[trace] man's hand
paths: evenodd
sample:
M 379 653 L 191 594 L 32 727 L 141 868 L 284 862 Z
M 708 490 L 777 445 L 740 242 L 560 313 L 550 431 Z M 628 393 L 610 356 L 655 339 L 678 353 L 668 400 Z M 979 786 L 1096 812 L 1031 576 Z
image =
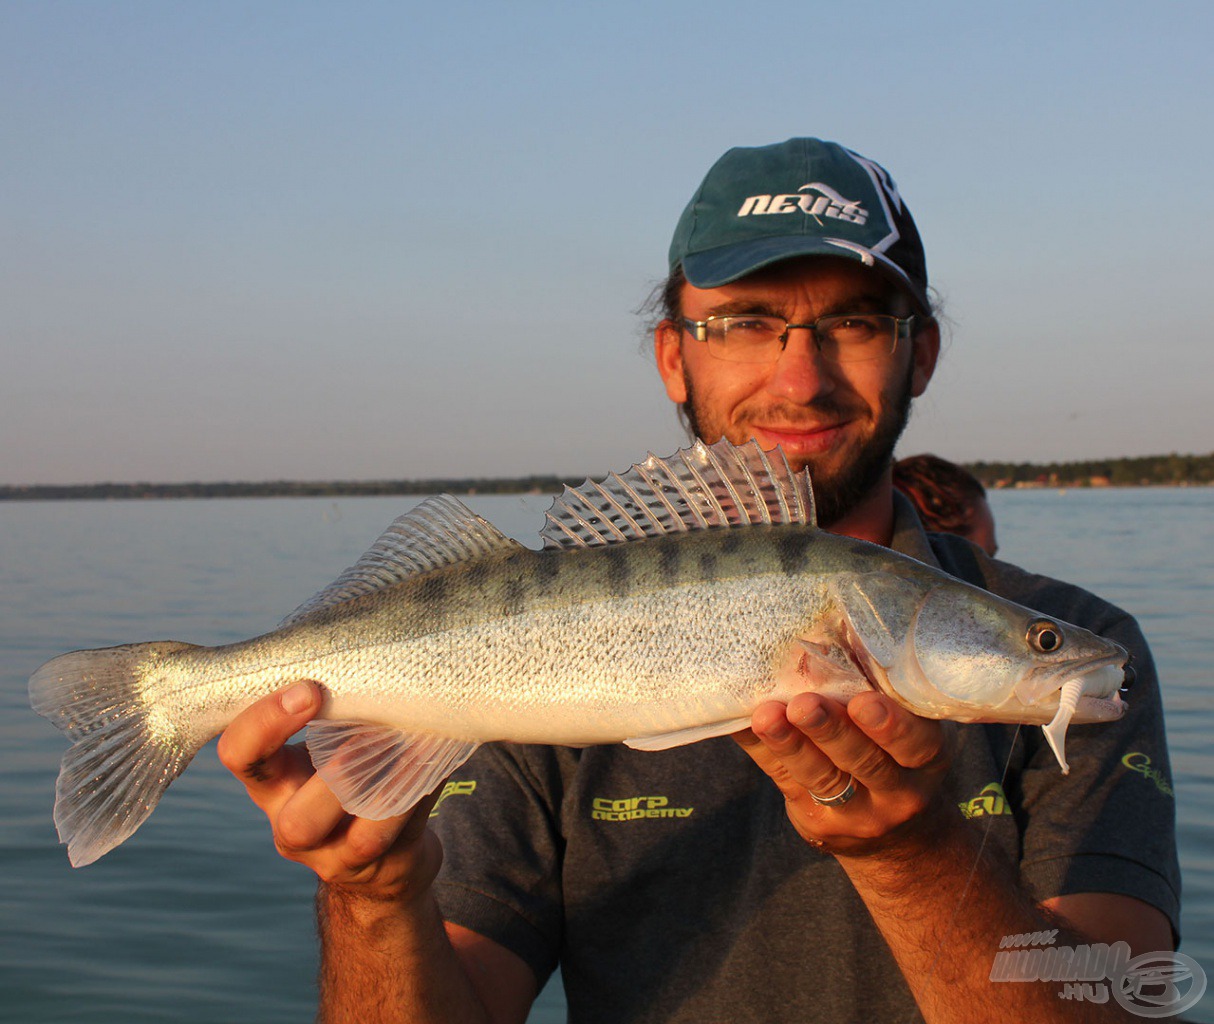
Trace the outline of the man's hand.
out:
M 443 858 L 438 840 L 426 827 L 436 794 L 425 799 L 407 815 L 380 821 L 357 818 L 346 813 L 330 789 L 314 772 L 305 747 L 286 742 L 321 709 L 321 693 L 315 684 L 302 681 L 257 702 L 238 716 L 220 738 L 218 752 L 221 762 L 245 785 L 252 800 L 267 814 L 279 854 L 310 867 L 322 880 L 353 895 L 379 900 L 405 900 L 429 889 Z
M 950 762 L 946 733 L 940 722 L 919 718 L 877 692 L 856 695 L 847 706 L 812 693 L 799 694 L 786 705 L 773 701 L 763 704 L 753 713 L 751 729 L 734 735 L 739 744 L 774 781 L 786 798 L 789 819 L 802 837 L 815 846 L 839 855 L 862 855 L 886 848 L 891 842 L 925 824 Z M 845 792 L 850 778 L 855 794 L 845 802 L 832 806 L 820 805 L 811 797 L 828 798 Z
M 751 728 L 734 737 L 784 793 L 790 820 L 806 841 L 833 854 L 867 908 L 908 983 L 925 1020 L 937 1024 L 966 1024 L 976 1020 L 1093 1021 L 1130 1020 L 1117 1006 L 1064 1003 L 1050 986 L 990 984 L 989 969 L 1002 936 L 1073 925 L 1069 943 L 1128 940 L 1137 950 L 1170 949 L 1171 929 L 1163 913 L 1131 897 L 1105 893 L 1079 893 L 1048 900 L 1044 911 L 1022 887 L 1013 867 L 1004 857 L 987 855 L 959 814 L 941 799 L 941 785 L 950 763 L 947 725 L 912 715 L 881 694 L 872 692 L 855 696 L 846 706 L 811 693 L 796 695 L 786 706 L 772 701 L 755 710 Z M 850 774 L 854 779 L 854 796 L 832 807 L 816 804 L 809 793 L 828 798 L 846 791 Z

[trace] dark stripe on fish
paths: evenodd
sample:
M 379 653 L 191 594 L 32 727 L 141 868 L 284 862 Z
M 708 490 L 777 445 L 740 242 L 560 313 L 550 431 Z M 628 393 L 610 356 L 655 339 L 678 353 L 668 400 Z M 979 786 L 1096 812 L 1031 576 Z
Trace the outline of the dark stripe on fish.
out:
M 623 597 L 629 595 L 633 588 L 633 568 L 631 562 L 631 549 L 625 545 L 615 545 L 603 549 L 603 556 L 606 560 L 607 584 L 608 592 L 615 597 Z
M 557 551 L 549 549 L 536 552 L 534 561 L 535 577 L 542 591 L 547 592 L 549 586 L 557 580 L 561 573 L 561 563 Z
M 805 565 L 805 552 L 813 543 L 815 538 L 812 532 L 805 530 L 796 530 L 785 533 L 777 540 L 776 549 L 782 571 L 788 574 L 793 574 L 801 571 Z
M 507 617 L 522 614 L 526 609 L 526 586 L 523 578 L 517 571 L 505 577 L 501 582 L 501 604 L 502 614 Z
M 675 544 L 665 544 L 659 550 L 659 572 L 664 583 L 671 585 L 678 583 L 680 578 L 681 554 L 680 549 Z
M 441 614 L 443 607 L 449 600 L 451 588 L 451 579 L 449 573 L 431 573 L 422 579 L 419 589 L 418 599 L 426 606 Z

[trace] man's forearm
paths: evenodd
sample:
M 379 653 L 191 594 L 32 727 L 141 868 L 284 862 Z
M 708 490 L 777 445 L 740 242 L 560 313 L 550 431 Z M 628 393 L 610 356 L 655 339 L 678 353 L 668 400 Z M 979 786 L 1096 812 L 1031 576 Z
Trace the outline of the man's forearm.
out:
M 928 1024 L 971 1024 L 976 1020 L 1031 1020 L 1046 1024 L 1054 1021 L 1071 1023 L 1137 1020 L 1111 1001 L 1103 1005 L 1060 999 L 1060 985 L 1038 982 L 998 983 L 989 979 L 1002 936 L 1060 929 L 1059 940 L 1084 943 L 1082 936 L 1068 936 L 1063 925 L 1040 908 L 1021 887 L 1010 866 L 998 856 L 983 850 L 971 831 L 941 813 L 881 851 L 866 856 L 838 857 L 895 957 Z
M 321 882 L 317 894 L 317 914 L 321 945 L 319 1024 L 430 1024 L 487 1024 L 489 1019 L 448 939 L 436 903 L 428 893 L 408 903 L 363 897 Z

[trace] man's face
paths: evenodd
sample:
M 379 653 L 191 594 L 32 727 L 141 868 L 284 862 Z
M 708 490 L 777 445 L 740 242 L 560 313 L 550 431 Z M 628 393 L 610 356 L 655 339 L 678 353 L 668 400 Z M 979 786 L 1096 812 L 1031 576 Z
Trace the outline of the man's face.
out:
M 739 445 L 753 438 L 766 450 L 780 445 L 793 468 L 809 467 L 821 522 L 828 526 L 846 515 L 887 477 L 895 442 L 904 428 L 911 400 L 924 392 L 938 355 L 938 336 L 933 323 L 921 331 L 913 343 L 901 341 L 890 356 L 861 362 L 831 363 L 820 358 L 809 330 L 792 330 L 780 359 L 768 364 L 732 363 L 717 358 L 678 325 L 665 321 L 655 331 L 656 360 L 670 398 L 684 407 L 696 435 L 709 444 L 724 437 Z M 785 262 L 718 289 L 701 289 L 685 284 L 682 294 L 683 315 L 694 320 L 730 313 L 762 313 L 781 316 L 790 322 L 807 323 L 829 313 L 879 312 L 905 316 L 912 310 L 906 297 L 879 275 L 859 264 L 839 259 L 816 258 Z

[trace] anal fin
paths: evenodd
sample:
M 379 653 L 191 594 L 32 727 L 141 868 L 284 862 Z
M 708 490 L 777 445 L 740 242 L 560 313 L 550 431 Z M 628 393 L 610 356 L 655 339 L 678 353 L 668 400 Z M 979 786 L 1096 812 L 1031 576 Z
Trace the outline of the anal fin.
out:
M 308 727 L 307 746 L 317 772 L 349 813 L 375 821 L 406 813 L 471 756 L 479 743 L 427 734 L 412 734 L 387 726 L 357 722 L 313 721 Z

